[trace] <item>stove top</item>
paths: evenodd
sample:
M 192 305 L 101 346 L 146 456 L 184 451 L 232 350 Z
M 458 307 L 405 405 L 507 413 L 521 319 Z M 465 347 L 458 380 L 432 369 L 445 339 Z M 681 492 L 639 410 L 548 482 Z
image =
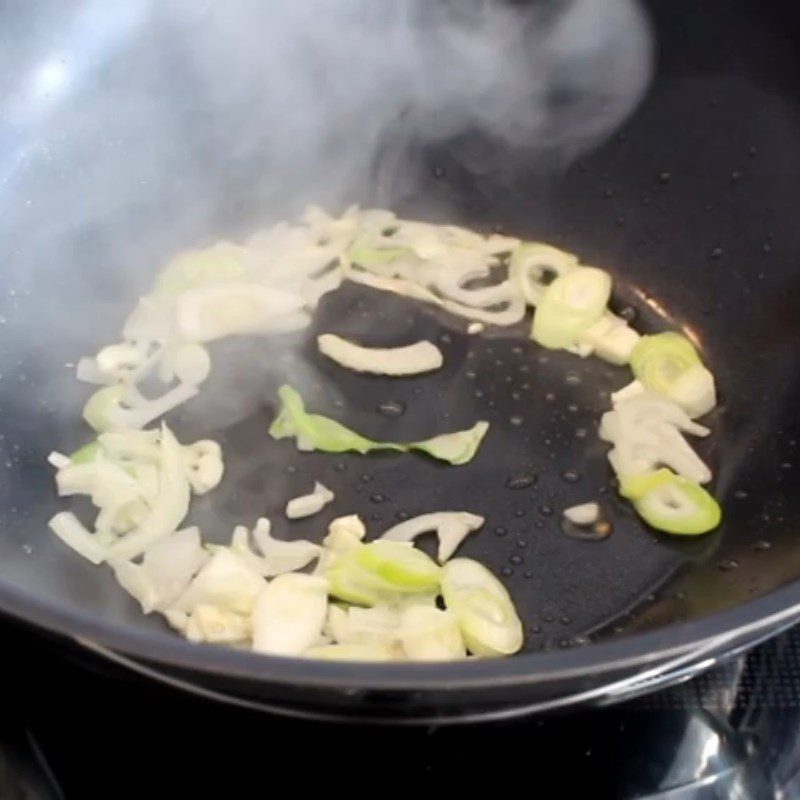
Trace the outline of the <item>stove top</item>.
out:
M 390 790 L 419 791 L 440 784 L 450 789 L 481 784 L 506 793 L 526 787 L 537 797 L 646 798 L 739 800 L 800 797 L 800 626 L 684 684 L 617 706 L 491 724 L 414 728 L 295 721 L 211 704 L 58 651 L 29 632 L 3 624 L 5 695 L 0 721 L 0 799 L 104 798 L 233 797 L 243 793 L 324 789 L 378 796 Z

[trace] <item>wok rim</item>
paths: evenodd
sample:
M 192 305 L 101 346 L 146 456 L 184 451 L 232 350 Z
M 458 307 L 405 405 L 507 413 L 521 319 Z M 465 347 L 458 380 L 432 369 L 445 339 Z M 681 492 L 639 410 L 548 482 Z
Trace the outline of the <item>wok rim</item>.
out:
M 272 656 L 218 646 L 192 643 L 177 635 L 160 638 L 147 631 L 132 629 L 83 614 L 69 612 L 0 581 L 0 612 L 56 635 L 78 641 L 84 639 L 143 662 L 202 674 L 206 677 L 343 692 L 381 691 L 440 692 L 531 686 L 590 677 L 619 670 L 650 666 L 705 645 L 716 637 L 727 637 L 720 650 L 742 643 L 736 632 L 743 631 L 744 639 L 755 638 L 776 622 L 772 615 L 784 613 L 800 617 L 800 579 L 753 600 L 691 621 L 675 623 L 667 627 L 574 648 L 526 653 L 507 658 L 471 660 L 431 664 L 337 662 Z M 709 651 L 697 656 L 707 658 Z

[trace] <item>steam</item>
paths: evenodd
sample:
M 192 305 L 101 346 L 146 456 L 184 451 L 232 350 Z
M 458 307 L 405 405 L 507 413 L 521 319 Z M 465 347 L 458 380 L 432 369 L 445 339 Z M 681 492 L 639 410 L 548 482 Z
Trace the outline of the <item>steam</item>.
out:
M 0 323 L 7 323 L 0 353 L 7 426 L 40 434 L 44 451 L 53 446 L 53 431 L 73 425 L 83 392 L 63 365 L 114 340 L 137 295 L 146 292 L 155 272 L 177 251 L 226 237 L 241 238 L 314 202 L 336 211 L 353 202 L 391 207 L 421 183 L 425 153 L 433 146 L 447 149 L 469 180 L 503 180 L 518 169 L 560 168 L 613 132 L 641 99 L 650 78 L 652 45 L 648 26 L 636 0 L 251 0 L 213 3 L 202 0 L 129 0 L 122 9 L 103 0 L 26 6 L 0 35 L 0 98 L 5 112 L 0 127 L 0 230 L 5 296 L 0 301 Z M 50 423 L 36 422 L 28 401 L 37 395 Z M 414 212 L 425 217 L 432 209 L 419 202 Z

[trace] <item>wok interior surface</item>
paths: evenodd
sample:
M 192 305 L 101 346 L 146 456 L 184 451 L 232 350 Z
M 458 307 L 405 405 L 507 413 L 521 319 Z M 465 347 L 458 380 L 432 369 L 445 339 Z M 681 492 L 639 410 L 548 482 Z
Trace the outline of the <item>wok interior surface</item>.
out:
M 426 168 L 394 206 L 403 216 L 427 216 L 430 207 L 448 208 L 452 221 L 555 243 L 614 273 L 617 308 L 631 307 L 643 332 L 684 327 L 697 337 L 717 378 L 722 403 L 710 421 L 714 434 L 698 449 L 711 463 L 726 518 L 717 532 L 693 540 L 647 531 L 613 490 L 597 426 L 609 394 L 629 381 L 629 370 L 542 350 L 526 340 L 524 328 L 468 336 L 463 323 L 420 304 L 350 285 L 324 299 L 309 331 L 257 341 L 229 341 L 215 347 L 213 376 L 206 390 L 172 418 L 180 439 L 216 437 L 224 447 L 228 472 L 220 489 L 195 502 L 192 513 L 208 541 L 227 541 L 233 524 L 268 515 L 278 536 L 320 538 L 332 516 L 359 512 L 374 535 L 409 514 L 463 509 L 486 515 L 486 527 L 462 546 L 461 554 L 482 560 L 504 577 L 525 623 L 530 673 L 537 671 L 537 652 L 582 646 L 588 671 L 599 642 L 656 630 L 668 641 L 672 624 L 705 619 L 795 583 L 800 576 L 798 477 L 800 473 L 800 327 L 796 318 L 800 286 L 800 96 L 796 13 L 789 5 L 720 0 L 706 3 L 648 3 L 659 46 L 656 78 L 641 107 L 616 136 L 560 173 L 529 168 L 522 155 L 510 149 L 505 167 L 519 176 L 512 183 L 466 171 L 459 157 L 469 137 L 419 153 Z M 109 575 L 69 553 L 45 528 L 58 504 L 45 458 L 52 448 L 69 453 L 88 438 L 77 419 L 86 392 L 66 365 L 114 340 L 128 309 L 167 258 L 181 248 L 252 230 L 266 223 L 256 198 L 248 195 L 248 176 L 258 174 L 258 161 L 237 158 L 235 130 L 224 129 L 215 141 L 194 139 L 191 116 L 177 118 L 163 131 L 182 138 L 167 164 L 147 164 L 147 131 L 125 128 L 143 97 L 168 105 L 173 93 L 194 91 L 189 64 L 161 82 L 151 80 L 166 64 L 138 63 L 131 55 L 163 53 L 164 41 L 150 41 L 146 17 L 112 42 L 120 62 L 95 56 L 74 72 L 75 87 L 39 121 L 7 120 L 2 135 L 0 350 L 0 583 L 5 610 L 69 632 L 88 632 L 123 649 L 130 632 L 130 651 L 168 662 L 180 646 L 158 618 L 144 617 Z M 487 419 L 492 428 L 474 463 L 454 469 L 417 456 L 304 454 L 267 436 L 277 386 L 288 380 L 303 390 L 308 406 L 380 439 L 419 439 Z M 312 336 L 327 330 L 384 346 L 429 337 L 444 350 L 445 367 L 431 376 L 397 381 L 354 375 L 317 356 Z M 602 543 L 575 542 L 559 530 L 563 507 L 598 499 L 615 525 L 613 535 Z M 288 524 L 281 511 L 287 499 L 309 490 L 316 479 L 333 489 L 337 500 L 316 518 Z M 218 200 L 209 214 L 182 215 L 174 230 L 163 220 L 198 191 Z M 279 674 L 283 666 L 231 652 L 231 668 L 249 677 Z M 118 179 L 126 158 L 142 159 L 142 185 Z M 93 107 L 105 108 L 123 85 L 118 120 L 93 117 Z M 29 55 L 5 25 L 1 35 L 22 64 Z M 201 664 L 209 652 L 185 645 L 184 662 Z M 647 648 L 633 637 L 629 653 L 645 656 Z M 116 202 L 104 205 L 109 182 L 115 183 Z M 11 79 L 0 87 L 7 99 L 14 93 Z M 192 36 L 189 23 L 170 34 Z M 386 403 L 405 410 L 387 417 Z M 79 108 L 86 124 L 73 124 Z

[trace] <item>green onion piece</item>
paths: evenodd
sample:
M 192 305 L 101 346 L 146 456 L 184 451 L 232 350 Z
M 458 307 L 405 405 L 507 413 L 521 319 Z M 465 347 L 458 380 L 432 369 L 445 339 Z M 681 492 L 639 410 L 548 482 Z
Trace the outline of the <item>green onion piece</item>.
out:
M 443 435 L 428 440 L 408 444 L 404 443 L 378 442 L 367 438 L 336 421 L 321 415 L 306 413 L 302 397 L 292 387 L 285 385 L 278 390 L 281 407 L 278 415 L 269 429 L 269 433 L 274 439 L 296 438 L 298 449 L 331 452 L 355 451 L 364 454 L 373 450 L 392 450 L 404 452 L 415 450 L 424 452 L 435 458 L 456 465 L 462 465 L 472 459 L 488 429 L 488 422 L 478 422 L 472 428 Z
M 324 574 L 329 583 L 329 592 L 331 596 L 348 603 L 356 605 L 369 607 L 385 605 L 394 605 L 397 600 L 397 595 L 377 584 L 375 577 L 368 574 L 355 563 L 355 553 L 364 546 L 359 544 L 340 557 L 333 559 L 332 563 L 325 569 Z
M 459 558 L 449 561 L 442 569 L 441 591 L 447 608 L 455 617 L 469 652 L 481 656 L 497 656 L 508 655 L 518 651 L 523 643 L 523 629 L 512 600 L 504 585 L 485 567 L 478 562 L 468 559 Z
M 677 403 L 692 417 L 702 416 L 716 406 L 716 396 L 713 376 L 703 364 L 693 344 L 683 335 L 673 332 L 666 332 L 660 334 L 642 337 L 632 351 L 630 362 L 635 376 L 649 389 L 665 396 Z
M 578 340 L 604 313 L 610 296 L 612 283 L 609 274 L 594 267 L 578 267 L 555 280 L 546 288 L 536 307 L 531 337 L 539 344 L 549 349 L 563 349 L 573 346 Z
M 300 450 L 316 450 L 339 453 L 349 451 L 355 451 L 364 454 L 372 450 L 383 449 L 402 449 L 399 445 L 375 442 L 364 437 L 332 419 L 321 415 L 306 413 L 302 399 L 298 392 L 289 386 L 285 385 L 279 388 L 278 393 L 282 406 L 279 414 L 270 428 L 269 433 L 275 440 L 295 436 Z
M 717 527 L 721 520 L 721 508 L 715 499 L 700 485 L 677 475 L 668 469 L 664 468 L 651 472 L 621 480 L 620 493 L 633 501 L 634 506 L 642 518 L 655 529 L 678 535 L 696 535 L 705 533 Z
M 83 464 L 95 461 L 101 449 L 99 444 L 97 441 L 93 441 L 82 447 L 70 455 L 70 461 L 74 464 Z
M 365 580 L 379 590 L 401 593 L 428 592 L 438 589 L 442 569 L 423 552 L 406 543 L 378 540 L 362 546 L 354 551 L 353 562 L 362 571 Z
M 423 451 L 435 458 L 448 462 L 453 465 L 462 465 L 472 460 L 489 428 L 489 422 L 480 421 L 471 428 L 466 430 L 448 434 L 444 434 L 422 442 L 409 445 L 409 449 Z

